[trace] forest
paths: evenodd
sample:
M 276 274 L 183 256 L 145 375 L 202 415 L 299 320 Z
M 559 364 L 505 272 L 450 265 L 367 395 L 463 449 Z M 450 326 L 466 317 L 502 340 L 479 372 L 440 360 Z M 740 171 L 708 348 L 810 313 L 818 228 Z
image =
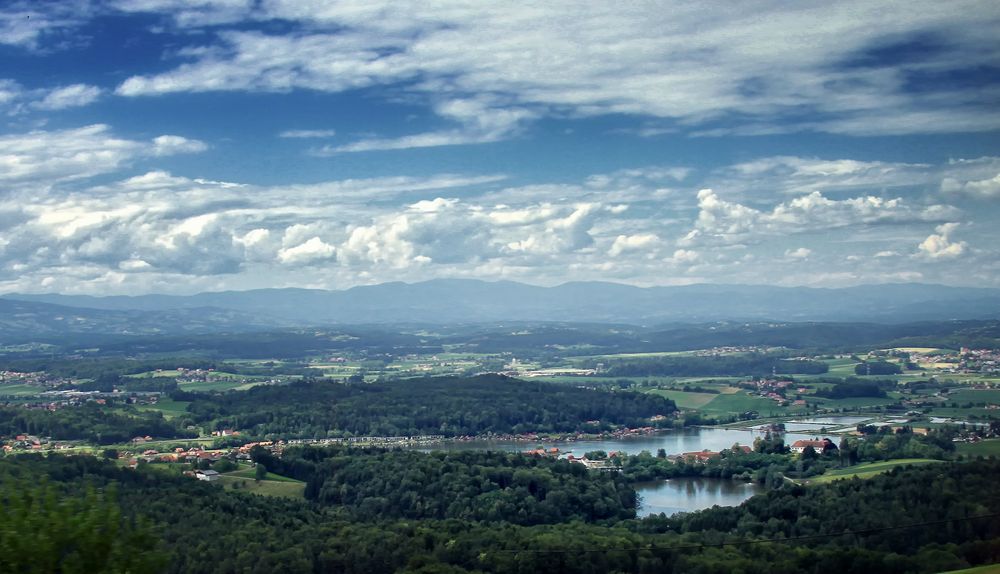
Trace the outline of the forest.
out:
M 530 457 L 512 453 L 471 451 L 422 453 L 413 451 L 338 447 L 299 447 L 286 450 L 280 459 L 259 448 L 252 454 L 255 461 L 272 471 L 307 482 L 305 497 L 322 505 L 348 509 L 354 516 L 367 518 L 460 519 L 481 522 L 504 522 L 521 525 L 550 524 L 571 521 L 614 521 L 635 516 L 636 492 L 619 473 L 592 473 L 582 465 L 544 457 Z
M 465 436 L 495 433 L 564 432 L 609 430 L 616 425 L 631 427 L 648 426 L 650 416 L 671 414 L 677 410 L 672 401 L 659 396 L 629 392 L 605 392 L 547 383 L 528 382 L 497 375 L 483 375 L 474 377 L 433 377 L 367 384 L 345 384 L 324 380 L 307 380 L 284 386 L 261 386 L 237 393 L 214 394 L 196 393 L 174 393 L 175 400 L 193 401 L 188 408 L 193 421 L 214 429 L 234 428 L 252 437 L 319 438 L 350 436 L 402 436 L 425 435 Z
M 731 376 L 783 374 L 824 374 L 830 369 L 827 363 L 820 361 L 790 359 L 755 353 L 744 355 L 704 356 L 674 356 L 634 359 L 612 359 L 607 366 L 607 376 L 639 377 L 646 376 Z
M 148 468 L 132 471 L 89 456 L 21 455 L 0 459 L 0 500 L 29 500 L 0 506 L 0 545 L 17 551 L 0 554 L 0 566 L 7 571 L 64 572 L 81 547 L 69 534 L 80 531 L 79 523 L 104 517 L 103 528 L 89 530 L 89 572 L 119 572 L 125 556 L 144 571 L 207 573 L 418 572 L 458 573 L 469 572 L 744 572 L 752 574 L 816 573 L 929 573 L 1000 561 L 1000 493 L 994 483 L 1000 463 L 987 460 L 898 469 L 867 480 L 848 480 L 812 487 L 785 485 L 735 507 L 603 524 L 572 521 L 526 526 L 504 521 L 457 519 L 363 518 L 347 509 L 300 501 L 256 496 Z M 46 511 L 24 521 L 22 508 L 44 508 L 51 495 L 59 494 L 76 513 Z
M 34 435 L 66 440 L 84 440 L 101 445 L 127 442 L 137 436 L 151 436 L 159 438 L 193 438 L 199 436 L 196 431 L 187 430 L 164 418 L 162 413 L 131 410 L 126 413 L 117 413 L 94 403 L 88 403 L 77 407 L 60 409 L 53 411 L 45 409 L 30 409 L 8 406 L 0 406 L 0 436 L 12 436 L 20 434 Z

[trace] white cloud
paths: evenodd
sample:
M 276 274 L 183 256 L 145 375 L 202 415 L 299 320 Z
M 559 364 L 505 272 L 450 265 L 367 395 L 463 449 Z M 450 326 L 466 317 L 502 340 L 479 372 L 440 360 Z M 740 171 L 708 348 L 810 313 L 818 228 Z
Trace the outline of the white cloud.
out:
M 152 154 L 158 156 L 165 156 L 186 153 L 197 153 L 207 150 L 207 145 L 203 142 L 179 136 L 169 135 L 162 135 L 153 139 L 153 143 Z
M 97 124 L 80 128 L 52 131 L 39 130 L 21 134 L 0 135 L 0 183 L 11 185 L 50 185 L 56 182 L 83 178 L 116 171 L 132 160 L 140 157 L 197 151 L 204 148 L 203 143 L 174 136 L 161 136 L 150 142 L 135 141 L 114 136 L 108 125 Z
M 766 184 L 772 191 L 795 195 L 806 194 L 816 191 L 849 191 L 857 189 L 884 189 L 892 187 L 906 187 L 927 184 L 935 180 L 936 172 L 930 164 L 924 164 L 838 159 L 807 158 L 792 156 L 772 156 L 739 163 L 722 170 L 715 178 L 717 185 L 730 191 L 755 190 Z
M 587 177 L 578 182 L 499 187 L 504 175 L 439 174 L 424 177 L 396 176 L 271 186 L 179 176 L 157 168 L 120 175 L 118 181 L 89 183 L 83 177 L 120 172 L 135 159 L 156 163 L 156 142 L 116 137 L 106 125 L 71 131 L 35 133 L 31 152 L 22 150 L 27 176 L 0 169 L 0 180 L 11 192 L 0 197 L 0 290 L 37 290 L 44 280 L 51 289 L 96 293 L 246 288 L 289 285 L 287 270 L 294 267 L 296 284 L 337 288 L 362 283 L 442 277 L 506 278 L 545 283 L 599 279 L 649 284 L 698 281 L 771 282 L 779 265 L 782 283 L 808 283 L 820 275 L 843 285 L 922 273 L 923 280 L 943 282 L 958 263 L 975 267 L 991 258 L 954 237 L 960 231 L 969 244 L 988 245 L 998 236 L 991 225 L 940 225 L 929 238 L 926 222 L 991 221 L 993 205 L 988 203 L 958 215 L 956 208 L 890 196 L 810 193 L 795 197 L 728 199 L 728 190 L 692 192 L 689 187 L 658 193 L 685 174 L 654 166 Z M 879 266 L 863 266 L 847 256 L 875 252 Z M 160 150 L 185 148 L 181 140 L 161 140 Z M 769 174 L 756 183 L 766 189 L 781 177 Z M 100 150 L 99 161 L 85 154 Z
M 932 259 L 947 259 L 956 258 L 966 252 L 967 243 L 963 241 L 952 241 L 951 234 L 958 228 L 959 224 L 953 222 L 940 225 L 935 228 L 935 233 L 930 235 L 918 245 L 919 255 Z
M 943 171 L 940 187 L 941 192 L 950 195 L 964 195 L 980 199 L 990 199 L 1000 197 L 1000 157 L 983 157 L 975 159 L 963 159 L 951 160 Z
M 58 2 L 45 2 L 12 0 L 6 4 L 0 14 L 0 44 L 14 46 L 31 50 L 38 48 L 42 40 L 47 37 L 58 37 L 62 31 L 76 27 L 84 23 L 93 13 L 89 0 L 62 0 Z
M 786 258 L 796 260 L 800 260 L 808 258 L 812 254 L 812 250 L 804 247 L 800 247 L 795 249 L 787 249 L 784 254 Z
M 726 13 L 678 3 L 630 5 L 558 2 L 517 7 L 449 2 L 433 5 L 382 1 L 310 2 L 281 0 L 209 2 L 122 0 L 117 5 L 130 10 L 159 12 L 173 16 L 179 27 L 240 24 L 242 28 L 222 30 L 200 49 L 182 52 L 186 61 L 166 73 L 128 78 L 117 90 L 127 96 L 187 91 L 237 90 L 286 91 L 297 88 L 336 92 L 383 85 L 439 103 L 437 112 L 447 118 L 450 103 L 504 93 L 503 108 L 566 116 L 628 114 L 662 119 L 666 125 L 656 130 L 702 126 L 702 132 L 716 129 L 719 121 L 741 116 L 745 127 L 761 132 L 802 129 L 856 134 L 995 130 L 1000 121 L 990 90 L 971 90 L 946 82 L 924 81 L 918 90 L 911 89 L 916 77 L 992 66 L 999 54 L 993 39 L 1000 9 L 989 0 L 968 0 L 944 3 L 927 0 L 889 8 L 860 0 L 795 7 L 771 1 L 727 8 Z M 460 129 L 362 141 L 339 150 L 392 149 L 490 141 L 511 136 L 528 116 L 493 127 L 464 123 Z M 946 39 L 937 49 L 887 63 L 870 54 L 928 35 Z M 280 36 L 245 29 L 247 23 L 279 18 L 301 24 L 300 31 Z
M 315 236 L 300 244 L 293 247 L 281 249 L 278 253 L 278 259 L 285 264 L 297 264 L 312 263 L 318 261 L 325 261 L 334 258 L 336 254 L 336 248 Z
M 859 225 L 886 222 L 940 221 L 957 215 L 958 211 L 953 207 L 940 205 L 912 206 L 900 198 L 886 199 L 875 196 L 864 196 L 839 200 L 829 199 L 817 191 L 777 204 L 769 212 L 722 199 L 711 188 L 698 191 L 698 215 L 694 226 L 681 241 L 681 245 L 692 245 L 705 242 L 726 243 L 737 243 L 768 235 L 784 235 Z
M 630 251 L 639 251 L 647 249 L 657 244 L 660 240 L 655 234 L 649 233 L 629 235 L 620 235 L 616 237 L 608 252 L 610 256 L 615 257 Z
M 54 89 L 50 91 L 39 101 L 32 104 L 32 106 L 38 109 L 51 111 L 84 106 L 91 104 L 99 98 L 101 94 L 101 89 L 95 86 L 84 84 L 74 84 L 67 86 Z
M 470 100 L 450 100 L 436 106 L 436 110 L 439 115 L 460 124 L 460 128 L 454 129 L 403 136 L 396 138 L 377 138 L 365 139 L 348 144 L 332 147 L 328 146 L 312 151 L 312 155 L 327 156 L 339 153 L 405 149 L 486 143 L 505 139 L 517 132 L 525 121 L 534 117 L 534 113 L 524 109 L 493 107 L 492 103 L 484 99 Z
M 701 254 L 697 251 L 684 249 L 677 249 L 669 259 L 668 262 L 675 264 L 691 264 L 696 262 L 701 258 Z
M 300 139 L 308 139 L 312 138 L 321 139 L 330 138 L 336 136 L 336 131 L 331 129 L 324 129 L 320 130 L 316 129 L 300 129 L 296 130 L 287 130 L 280 133 L 279 137 L 283 138 Z

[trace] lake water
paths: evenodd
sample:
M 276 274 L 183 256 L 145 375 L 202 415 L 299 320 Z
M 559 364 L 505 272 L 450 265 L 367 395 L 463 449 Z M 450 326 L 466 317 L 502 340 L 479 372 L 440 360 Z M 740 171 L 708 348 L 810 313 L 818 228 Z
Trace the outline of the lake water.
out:
M 723 506 L 736 506 L 752 496 L 765 491 L 763 487 L 754 483 L 747 483 L 730 480 L 703 478 L 679 478 L 667 480 L 636 483 L 634 486 L 640 496 L 636 515 L 640 518 L 654 514 L 663 513 L 669 515 L 681 512 L 689 512 L 709 508 L 716 505 Z
M 481 441 L 449 442 L 418 449 L 426 452 L 437 450 L 496 450 L 512 452 L 518 452 L 536 448 L 559 448 L 562 453 L 569 452 L 579 457 L 589 451 L 602 450 L 606 452 L 618 451 L 633 455 L 646 450 L 655 455 L 658 449 L 663 448 L 668 455 L 706 450 L 717 451 L 731 447 L 735 443 L 752 446 L 754 438 L 762 435 L 761 431 L 717 428 L 687 428 L 689 429 L 667 431 L 657 434 L 617 439 L 577 441 Z M 814 438 L 816 434 L 807 434 L 788 432 L 785 436 L 785 443 L 790 444 L 796 440 Z
M 827 429 L 828 431 L 841 430 L 845 427 L 853 427 L 858 423 L 870 420 L 872 417 L 844 416 L 833 416 L 829 417 L 816 417 L 808 418 L 786 422 L 784 424 L 786 431 L 799 432 L 805 432 L 809 431 L 818 432 L 822 429 Z M 758 426 L 757 430 L 764 427 Z
M 755 438 L 762 435 L 762 431 L 716 428 L 688 428 L 681 430 L 673 430 L 655 434 L 621 439 L 561 442 L 543 441 L 474 441 L 444 443 L 431 447 L 422 447 L 418 449 L 427 452 L 435 450 L 494 450 L 518 452 L 536 448 L 559 448 L 561 453 L 571 453 L 579 457 L 593 450 L 620 451 L 632 455 L 645 451 L 655 455 L 661 447 L 668 455 L 706 450 L 717 451 L 731 447 L 735 443 L 751 446 Z M 641 483 L 634 485 L 641 499 L 636 513 L 640 517 L 658 513 L 672 514 L 709 508 L 714 505 L 735 506 L 763 490 L 761 486 L 729 480 L 702 478 L 680 478 L 670 480 Z M 795 440 L 816 438 L 816 434 L 786 432 L 784 439 L 786 444 L 792 444 Z M 832 417 L 824 421 L 852 417 Z M 817 428 L 825 423 L 817 420 Z M 837 424 L 850 423 L 840 419 Z

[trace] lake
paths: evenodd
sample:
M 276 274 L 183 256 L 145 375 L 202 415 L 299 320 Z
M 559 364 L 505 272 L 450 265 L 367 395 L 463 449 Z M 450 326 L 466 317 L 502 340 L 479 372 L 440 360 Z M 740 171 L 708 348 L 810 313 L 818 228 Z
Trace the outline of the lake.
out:
M 684 478 L 636 483 L 634 487 L 640 496 L 636 516 L 640 518 L 654 514 L 664 513 L 668 515 L 705 509 L 716 505 L 723 506 L 736 506 L 752 496 L 765 491 L 763 487 L 754 483 L 746 483 L 738 481 L 708 478 Z
M 608 452 L 617 451 L 634 455 L 646 450 L 655 455 L 658 449 L 663 448 L 667 455 L 706 450 L 717 451 L 731 447 L 735 443 L 752 446 L 754 438 L 762 435 L 761 431 L 718 428 L 689 428 L 681 430 L 671 430 L 656 434 L 618 439 L 569 441 L 491 441 L 479 440 L 459 442 L 448 442 L 430 447 L 422 447 L 418 449 L 425 452 L 437 450 L 445 451 L 454 450 L 496 450 L 512 452 L 518 452 L 536 448 L 559 448 L 562 453 L 570 452 L 577 456 L 581 456 L 587 452 L 601 450 Z M 815 438 L 815 434 L 788 432 L 785 436 L 785 443 L 790 444 L 796 440 Z
M 481 450 L 494 450 L 518 452 L 536 448 L 559 448 L 562 454 L 569 453 L 579 456 L 594 450 L 618 451 L 633 455 L 646 451 L 655 454 L 662 447 L 668 455 L 706 450 L 717 451 L 731 447 L 735 443 L 752 446 L 754 438 L 762 436 L 762 432 L 758 430 L 715 428 L 687 428 L 680 430 L 672 430 L 650 435 L 609 440 L 565 441 L 471 441 L 442 443 L 433 447 L 420 447 L 420 451 Z M 709 508 L 714 505 L 733 506 L 764 490 L 761 486 L 737 481 L 705 478 L 678 478 L 669 480 L 638 483 L 634 485 L 641 498 L 636 512 L 639 517 L 660 513 L 672 514 Z M 792 444 L 795 440 L 816 438 L 816 434 L 786 432 L 784 439 L 786 444 Z M 811 423 L 839 424 L 848 423 L 841 416 L 822 420 L 806 419 Z
M 853 427 L 858 423 L 864 422 L 869 420 L 873 417 L 855 416 L 832 416 L 828 417 L 814 417 L 790 421 L 784 423 L 786 431 L 797 432 L 812 431 L 817 432 L 824 428 L 828 431 L 840 430 L 844 427 Z M 758 426 L 757 429 L 763 428 L 763 426 Z M 790 441 L 786 440 L 786 444 Z

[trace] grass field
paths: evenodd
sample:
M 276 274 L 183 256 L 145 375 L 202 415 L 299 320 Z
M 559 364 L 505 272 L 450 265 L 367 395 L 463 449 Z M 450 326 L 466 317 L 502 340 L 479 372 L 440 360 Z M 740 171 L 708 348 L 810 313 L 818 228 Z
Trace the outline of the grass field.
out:
M 842 359 L 832 359 L 824 361 L 829 365 L 829 372 L 824 375 L 826 376 L 835 376 L 840 377 L 853 376 L 855 375 L 854 368 L 857 362 L 849 358 Z
M 992 389 L 987 390 L 979 389 L 962 389 L 948 393 L 948 402 L 957 402 L 961 404 L 970 402 L 973 403 L 983 403 L 1000 404 L 1000 390 Z
M 740 413 L 748 411 L 757 411 L 762 417 L 775 416 L 800 413 L 807 410 L 803 407 L 781 407 L 775 401 L 757 396 L 752 396 L 742 391 L 735 393 L 714 395 L 715 398 L 698 410 L 708 413 Z
M 273 480 L 267 479 L 259 482 L 254 479 L 235 475 L 240 473 L 231 473 L 220 476 L 219 482 L 227 489 L 237 489 L 242 492 L 246 492 L 269 496 L 300 499 L 304 497 L 305 483 L 268 473 L 268 477 L 275 476 L 282 480 Z
M 678 407 L 684 409 L 700 409 L 720 395 L 709 393 L 699 393 L 658 389 L 654 389 L 649 393 L 658 395 L 673 400 Z
M 996 456 L 1000 457 L 1000 439 L 983 440 L 976 443 L 959 443 L 956 445 L 957 453 L 968 456 Z
M 186 401 L 175 401 L 167 397 L 162 396 L 155 405 L 138 405 L 137 408 L 141 410 L 162 412 L 165 418 L 169 419 L 187 413 L 186 409 L 190 402 Z
M 247 382 L 241 379 L 225 380 L 206 382 L 196 381 L 198 382 L 179 382 L 178 385 L 182 390 L 189 391 L 211 392 L 216 391 L 245 390 L 264 383 L 255 381 Z
M 941 573 L 939 574 L 1000 574 L 1000 564 L 992 564 L 990 565 L 986 565 L 974 567 L 966 569 L 950 571 Z
M 228 473 L 227 472 L 224 476 L 253 479 L 255 478 L 255 467 L 248 467 Z M 300 481 L 269 472 L 265 476 L 265 481 L 300 483 Z
M 810 484 L 820 484 L 848 478 L 870 478 L 900 466 L 926 464 L 940 463 L 940 461 L 929 459 L 894 459 L 892 460 L 861 464 L 852 467 L 827 471 L 824 475 L 808 480 Z
M 20 384 L 15 384 L 13 385 L 6 385 L 0 386 L 0 396 L 27 396 L 36 395 L 46 389 L 35 386 Z

